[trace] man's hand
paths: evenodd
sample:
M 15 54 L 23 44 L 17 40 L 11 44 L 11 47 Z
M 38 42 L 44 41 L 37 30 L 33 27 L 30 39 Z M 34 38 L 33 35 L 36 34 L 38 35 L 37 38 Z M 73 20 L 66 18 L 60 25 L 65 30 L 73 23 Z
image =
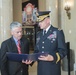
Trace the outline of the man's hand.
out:
M 22 62 L 22 63 L 29 64 L 30 64 L 34 61 L 28 60 L 24 61 L 23 59 Z
M 54 59 L 54 57 L 53 56 L 48 54 L 47 56 L 42 56 L 42 55 L 38 58 L 39 60 L 48 61 L 53 61 Z

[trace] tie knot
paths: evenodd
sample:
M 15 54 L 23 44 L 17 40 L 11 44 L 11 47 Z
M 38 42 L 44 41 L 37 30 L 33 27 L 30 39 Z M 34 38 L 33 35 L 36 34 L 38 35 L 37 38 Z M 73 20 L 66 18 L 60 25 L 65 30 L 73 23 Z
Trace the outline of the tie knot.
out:
M 18 40 L 18 44 L 20 44 L 20 40 Z
M 43 33 L 44 36 L 46 34 L 46 30 L 44 30 Z

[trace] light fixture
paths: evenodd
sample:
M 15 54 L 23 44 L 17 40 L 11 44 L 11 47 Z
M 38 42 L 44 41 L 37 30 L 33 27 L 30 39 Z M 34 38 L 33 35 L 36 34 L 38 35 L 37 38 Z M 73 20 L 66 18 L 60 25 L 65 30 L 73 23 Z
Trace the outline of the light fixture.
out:
M 70 9 L 71 11 L 70 4 L 68 1 L 65 3 L 64 9 L 66 10 L 66 13 L 68 17 L 68 19 L 71 19 L 71 16 Z

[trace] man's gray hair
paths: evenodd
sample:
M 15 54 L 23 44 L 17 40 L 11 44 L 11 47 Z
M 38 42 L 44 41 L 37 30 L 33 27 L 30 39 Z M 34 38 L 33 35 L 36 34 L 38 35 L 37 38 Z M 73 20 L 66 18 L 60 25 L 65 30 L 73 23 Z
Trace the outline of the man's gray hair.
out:
M 11 30 L 17 27 L 22 27 L 22 24 L 18 22 L 13 22 L 10 24 L 10 28 Z

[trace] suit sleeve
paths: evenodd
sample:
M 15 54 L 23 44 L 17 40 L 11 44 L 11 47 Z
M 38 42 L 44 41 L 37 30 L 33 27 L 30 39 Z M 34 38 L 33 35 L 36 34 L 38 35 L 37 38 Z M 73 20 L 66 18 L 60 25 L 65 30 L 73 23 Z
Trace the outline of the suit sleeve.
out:
M 67 53 L 67 48 L 65 43 L 65 39 L 64 34 L 62 30 L 58 30 L 57 33 L 57 51 L 54 56 L 56 64 L 57 63 L 61 60 L 61 59 L 65 57 Z
M 8 72 L 7 67 L 8 69 L 7 64 L 7 56 L 6 58 L 7 47 L 5 42 L 4 41 L 1 45 L 1 75 L 9 75 Z

